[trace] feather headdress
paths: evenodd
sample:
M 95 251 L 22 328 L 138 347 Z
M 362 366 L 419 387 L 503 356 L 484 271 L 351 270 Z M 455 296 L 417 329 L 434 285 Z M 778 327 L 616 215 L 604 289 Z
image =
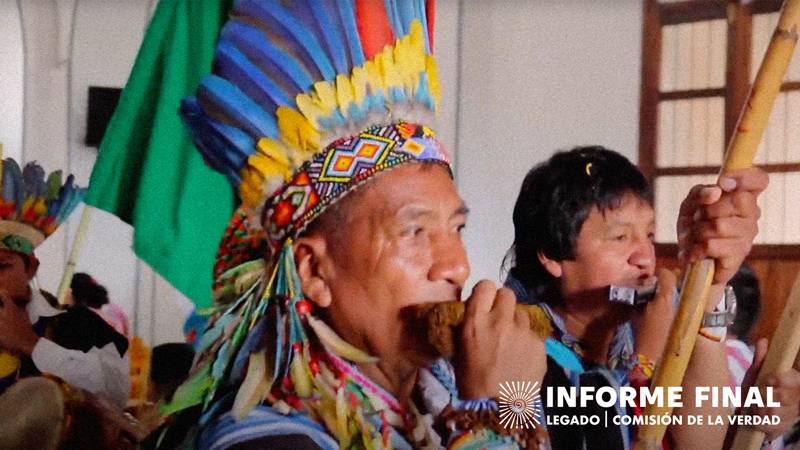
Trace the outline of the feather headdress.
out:
M 202 421 L 209 420 L 225 404 L 223 392 L 236 391 L 231 411 L 241 419 L 257 404 L 266 403 L 282 413 L 305 411 L 337 437 L 342 448 L 376 448 L 403 447 L 404 409 L 386 393 L 357 372 L 354 363 L 369 363 L 377 360 L 339 338 L 333 330 L 312 315 L 313 305 L 303 296 L 292 250 L 292 240 L 328 207 L 373 176 L 398 165 L 418 161 L 433 161 L 449 168 L 449 157 L 429 127 L 437 111 L 440 88 L 431 51 L 433 1 L 418 0 L 239 0 L 221 32 L 212 74 L 203 79 L 195 97 L 183 100 L 181 114 L 207 164 L 227 176 L 248 208 L 235 213 L 221 245 L 215 272 L 213 315 L 200 343 L 192 375 L 176 392 L 171 404 L 162 405 L 162 415 L 202 403 L 207 411 Z
M 7 249 L 29 255 L 67 219 L 69 215 L 85 197 L 85 190 L 76 186 L 71 174 L 63 184 L 61 171 L 55 171 L 45 178 L 45 170 L 34 162 L 27 163 L 22 170 L 13 159 L 7 158 L 2 162 L 2 182 L 0 204 L 0 248 Z
M 283 240 L 296 234 L 332 203 L 370 175 L 403 161 L 432 160 L 448 164 L 448 158 L 429 128 L 437 110 L 440 88 L 431 49 L 433 2 L 422 0 L 241 0 L 234 6 L 230 20 L 222 29 L 215 57 L 213 73 L 203 79 L 196 95 L 183 101 L 181 113 L 206 161 L 230 180 L 246 205 L 262 211 L 272 250 L 278 250 Z

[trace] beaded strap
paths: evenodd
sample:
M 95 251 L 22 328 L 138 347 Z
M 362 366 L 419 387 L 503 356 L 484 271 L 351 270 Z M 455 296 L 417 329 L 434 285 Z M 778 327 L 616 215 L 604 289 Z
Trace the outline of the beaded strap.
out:
M 516 428 L 507 428 L 501 424 L 498 401 L 494 399 L 467 400 L 459 402 L 457 406 L 450 405 L 440 414 L 438 421 L 453 433 L 463 432 L 473 434 L 480 432 L 491 432 L 501 439 L 511 439 L 522 449 L 539 450 L 549 448 L 549 435 L 542 427 Z
M 629 371 L 638 371 L 645 375 L 648 379 L 652 377 L 655 371 L 656 363 L 644 355 L 642 354 L 632 354 L 620 361 L 620 367 L 621 367 Z

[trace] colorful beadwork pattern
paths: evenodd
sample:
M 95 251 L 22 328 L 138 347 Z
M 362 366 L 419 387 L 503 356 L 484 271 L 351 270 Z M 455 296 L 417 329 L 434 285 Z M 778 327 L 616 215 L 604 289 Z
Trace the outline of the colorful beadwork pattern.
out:
M 271 247 L 279 250 L 287 237 L 294 237 L 325 209 L 354 188 L 377 173 L 406 162 L 417 161 L 437 162 L 449 167 L 450 160 L 442 145 L 435 139 L 433 133 L 428 127 L 406 123 L 400 123 L 391 125 L 371 127 L 358 135 L 341 139 L 333 143 L 307 163 L 296 176 L 269 200 L 264 215 L 266 228 Z

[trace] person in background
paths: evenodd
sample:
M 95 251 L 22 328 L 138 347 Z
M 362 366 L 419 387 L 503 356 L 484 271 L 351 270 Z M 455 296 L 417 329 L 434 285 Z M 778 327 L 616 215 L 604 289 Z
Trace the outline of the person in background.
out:
M 119 333 L 125 337 L 129 337 L 129 321 L 125 312 L 118 306 L 109 301 L 107 289 L 86 273 L 75 273 L 72 280 L 70 287 L 69 295 L 73 304 L 84 306 L 101 317 Z
M 667 270 L 658 271 L 655 300 L 637 306 L 609 301 L 609 285 L 638 287 L 656 284 L 655 219 L 652 191 L 643 174 L 620 153 L 595 145 L 560 152 L 530 170 L 523 182 L 513 213 L 515 239 L 511 254 L 514 260 L 505 284 L 515 290 L 519 302 L 539 305 L 549 317 L 555 333 L 548 342 L 548 370 L 542 386 L 609 386 L 619 391 L 623 385 L 636 387 L 648 384 L 666 343 L 672 321 L 676 276 Z M 683 382 L 684 406 L 674 414 L 728 415 L 728 409 L 694 410 L 694 386 L 726 386 L 730 380 L 726 371 L 715 370 L 726 365 L 725 337 L 727 330 L 717 319 L 726 318 L 731 306 L 725 301 L 719 309 L 726 285 L 749 251 L 757 231 L 758 207 L 755 199 L 767 187 L 768 176 L 757 168 L 728 173 L 718 186 L 695 186 L 681 205 L 677 230 L 679 249 L 684 263 L 703 258 L 714 258 L 717 269 L 705 308 L 706 315 Z M 555 424 L 547 426 L 554 448 L 581 448 L 629 449 L 636 440 L 637 431 L 634 426 L 589 427 Z M 673 449 L 720 448 L 727 428 L 671 425 L 664 443 Z M 608 408 L 589 402 L 586 408 L 599 414 L 634 416 L 642 411 L 618 403 Z M 545 409 L 545 416 L 570 413 L 553 406 Z
M 41 292 L 32 285 L 40 264 L 33 251 L 63 222 L 82 199 L 85 191 L 75 186 L 71 175 L 62 186 L 61 171 L 52 173 L 45 182 L 45 171 L 33 162 L 21 169 L 13 159 L 4 159 L 2 166 L 2 200 L 0 204 L 0 317 L 0 393 L 20 378 L 47 373 L 57 376 L 72 386 L 106 397 L 121 408 L 125 406 L 130 390 L 127 365 L 123 357 L 127 350 L 128 341 L 96 315 L 84 308 L 56 308 L 50 305 Z

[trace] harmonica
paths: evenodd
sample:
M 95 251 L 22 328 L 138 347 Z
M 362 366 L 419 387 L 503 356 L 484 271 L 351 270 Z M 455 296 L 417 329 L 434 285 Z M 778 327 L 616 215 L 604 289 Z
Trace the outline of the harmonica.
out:
M 611 285 L 609 288 L 608 300 L 612 302 L 625 304 L 634 306 L 647 303 L 651 301 L 655 298 L 656 289 L 656 285 L 633 287 Z

